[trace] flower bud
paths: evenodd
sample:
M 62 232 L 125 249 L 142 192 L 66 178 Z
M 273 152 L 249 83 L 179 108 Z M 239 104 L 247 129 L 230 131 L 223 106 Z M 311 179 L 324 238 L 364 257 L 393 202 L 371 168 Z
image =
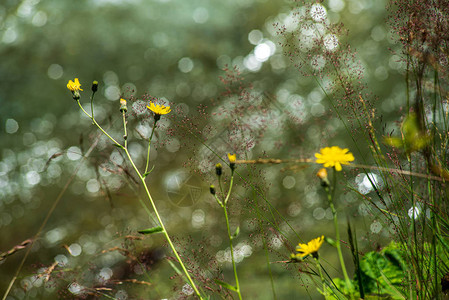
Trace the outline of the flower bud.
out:
M 230 167 L 232 171 L 235 169 L 236 155 L 237 154 L 232 154 L 228 153 L 228 158 L 230 163 Z
M 210 192 L 213 196 L 214 194 L 215 196 L 216 192 L 214 185 L 210 185 Z
M 324 187 L 328 187 L 330 184 L 328 177 L 328 174 L 326 169 L 325 168 L 321 168 L 317 173 L 316 175 L 321 181 L 321 185 Z
M 98 81 L 93 81 L 92 86 L 92 92 L 95 92 L 93 93 L 97 92 L 98 88 Z
M 127 101 L 125 99 L 121 98 L 120 101 L 120 112 L 124 113 L 122 112 L 125 112 L 126 114 L 127 110 Z
M 219 163 L 217 163 L 215 167 L 216 174 L 217 176 L 221 176 L 222 174 L 222 165 Z

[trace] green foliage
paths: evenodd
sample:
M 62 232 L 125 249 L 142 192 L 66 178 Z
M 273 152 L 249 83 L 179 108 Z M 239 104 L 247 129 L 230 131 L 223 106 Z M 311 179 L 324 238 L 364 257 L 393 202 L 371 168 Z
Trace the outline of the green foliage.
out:
M 240 226 L 238 226 L 235 231 L 233 235 L 232 234 L 232 238 L 237 238 L 239 236 L 240 232 Z
M 408 245 L 392 242 L 390 244 L 379 251 L 372 251 L 365 254 L 359 262 L 360 269 L 356 273 L 352 282 L 354 286 L 358 286 L 358 276 L 361 276 L 361 281 L 365 295 L 365 299 L 406 299 L 409 292 L 410 287 L 408 283 L 410 272 L 413 272 L 407 261 L 407 257 L 412 255 L 411 251 L 415 250 Z M 439 266 L 446 266 L 443 268 L 439 267 L 438 274 L 447 269 L 449 261 L 445 247 L 439 246 L 435 248 L 436 253 L 432 253 L 433 244 L 425 243 L 422 246 L 420 261 L 423 261 L 421 273 L 424 281 L 432 282 L 435 279 L 431 276 L 434 274 L 435 258 Z M 332 280 L 337 290 L 346 296 L 350 295 L 350 291 L 344 279 L 336 278 Z M 439 240 L 444 245 L 448 242 L 445 240 Z M 337 291 L 329 288 L 332 294 Z M 355 295 L 360 296 L 359 291 L 356 291 Z
M 154 227 L 142 230 L 139 230 L 138 233 L 143 234 L 148 234 L 159 233 L 163 231 L 163 228 L 159 226 L 155 226 L 157 227 Z
M 444 7 L 430 6 L 406 12 L 401 20 L 417 18 L 416 28 L 385 28 L 385 1 L 339 7 L 331 0 L 292 8 L 283 1 L 240 1 L 201 3 L 182 1 L 82 1 L 74 3 L 17 0 L 0 4 L 0 27 L 4 32 L 0 53 L 9 58 L 0 63 L 0 124 L 5 124 L 0 162 L 0 224 L 5 251 L 0 256 L 7 260 L 0 275 L 0 289 L 15 298 L 50 298 L 58 292 L 65 296 L 118 298 L 123 289 L 132 298 L 154 299 L 191 297 L 188 285 L 203 299 L 234 297 L 232 291 L 250 298 L 269 298 L 268 278 L 274 299 L 309 298 L 316 299 L 317 293 L 309 295 L 308 282 L 277 267 L 283 263 L 294 272 L 322 278 L 319 292 L 326 297 L 376 299 L 438 299 L 443 275 L 448 271 L 448 172 L 447 49 L 437 32 L 427 20 L 444 21 L 449 12 Z M 363 187 L 347 197 L 327 184 L 328 197 L 335 224 L 331 226 L 318 216 L 318 182 L 306 166 L 294 166 L 297 172 L 288 177 L 280 176 L 275 166 L 247 167 L 231 163 L 231 168 L 242 188 L 217 201 L 224 210 L 227 227 L 208 201 L 200 201 L 207 182 L 197 183 L 195 176 L 219 165 L 216 175 L 228 185 L 229 179 L 220 164 L 230 150 L 242 160 L 263 157 L 264 164 L 278 164 L 284 158 L 312 157 L 318 145 L 346 144 L 357 157 L 357 168 L 345 170 L 345 184 L 352 189 L 354 179 L 363 179 Z M 337 211 L 343 207 L 359 227 L 369 218 L 355 202 L 361 199 L 372 205 L 373 222 L 395 226 L 395 235 L 384 237 L 388 230 L 368 231 L 372 240 L 383 244 L 383 237 L 397 241 L 376 252 L 362 244 L 365 255 L 359 254 L 356 234 L 347 226 L 356 275 L 350 281 L 343 258 Z M 139 109 L 140 104 L 150 99 L 145 90 L 174 106 L 173 113 L 158 125 L 157 144 L 158 156 L 149 172 L 148 113 Z M 91 90 L 109 101 L 96 101 L 91 107 L 92 122 L 97 115 L 98 123 L 86 122 L 60 98 L 69 96 L 64 83 L 75 75 L 82 79 L 84 93 L 75 97 L 81 107 L 88 100 L 86 83 L 97 77 Z M 326 237 L 328 247 L 314 257 L 292 256 L 290 265 L 283 260 L 303 233 L 326 235 L 335 228 L 335 237 Z M 18 236 L 33 237 L 38 243 L 19 265 L 10 256 L 29 245 L 25 242 L 15 246 Z M 384 138 L 384 143 L 395 148 L 387 154 L 379 144 L 377 133 L 392 132 L 399 111 L 403 120 L 399 134 Z M 335 278 L 335 266 L 327 270 L 328 250 L 338 252 L 344 279 Z M 389 32 L 399 34 L 400 40 L 411 44 L 391 56 Z M 102 123 L 114 144 L 96 137 L 91 127 Z M 64 178 L 68 181 L 52 207 L 47 200 Z M 134 198 L 140 200 L 144 189 L 152 208 L 136 209 Z M 118 115 L 120 96 L 130 100 L 128 115 Z M 142 168 L 139 143 L 148 144 L 146 167 Z M 36 233 L 34 217 L 49 214 Z M 163 235 L 172 251 L 160 256 Z M 24 271 L 30 261 L 39 262 L 40 270 Z M 420 12 L 441 12 L 442 17 L 426 18 Z M 86 198 L 96 199 L 106 194 L 108 201 L 81 202 Z M 64 192 L 70 206 L 57 205 Z M 218 198 L 223 192 L 221 183 L 212 194 Z M 407 219 L 408 210 L 416 211 L 417 219 Z M 93 280 L 112 270 L 114 277 Z M 221 70 L 237 68 L 232 71 L 218 80 Z M 87 135 L 94 151 L 85 151 Z M 177 199 L 193 198 L 186 207 Z M 359 55 L 348 50 L 346 37 Z M 235 286 L 216 278 L 228 281 L 234 272 Z M 179 166 L 192 167 L 192 177 Z M 170 225 L 170 237 L 160 217 Z M 348 26 L 349 35 L 341 29 L 339 23 Z M 243 276 L 240 285 L 235 262 Z M 142 183 L 134 179 L 132 166 Z M 307 75 L 299 78 L 295 68 Z M 230 238 L 227 246 L 221 236 Z M 158 172 L 149 178 L 156 165 Z M 335 115 L 326 113 L 331 106 Z M 128 235 L 137 231 L 143 236 Z M 317 265 L 307 264 L 314 258 Z
M 216 279 L 213 281 L 219 285 L 227 289 L 237 292 L 239 290 L 236 287 L 229 284 L 220 280 Z
M 385 137 L 384 140 L 387 145 L 397 148 L 402 149 L 408 154 L 422 149 L 428 145 L 432 141 L 431 137 L 427 134 L 423 133 L 419 125 L 419 121 L 417 115 L 414 113 L 410 113 L 404 120 L 402 124 L 401 129 L 402 138 L 394 137 Z
M 374 251 L 367 253 L 360 262 L 360 267 L 362 276 L 362 280 L 365 291 L 368 294 L 386 294 L 391 295 L 392 299 L 399 299 L 403 298 L 402 294 L 399 292 L 402 288 L 407 269 L 401 250 L 396 243 L 393 242 L 389 245 L 378 252 Z
M 407 269 L 403 251 L 398 243 L 391 242 L 388 246 L 379 251 L 373 251 L 366 253 L 360 261 L 360 273 L 362 277 L 361 281 L 366 295 L 365 299 L 404 299 L 404 279 L 406 279 Z M 332 281 L 344 295 L 349 295 L 350 291 L 344 280 L 337 278 Z M 358 286 L 357 274 L 352 282 L 354 286 Z

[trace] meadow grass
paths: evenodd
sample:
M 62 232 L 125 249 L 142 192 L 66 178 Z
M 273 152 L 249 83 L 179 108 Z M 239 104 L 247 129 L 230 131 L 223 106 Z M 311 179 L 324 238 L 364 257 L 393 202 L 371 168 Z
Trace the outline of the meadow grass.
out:
M 273 157 L 261 147 L 253 151 L 254 145 L 272 125 L 244 121 L 247 110 L 264 111 L 254 103 L 258 96 L 254 95 L 250 86 L 246 86 L 238 70 L 230 68 L 222 79 L 231 105 L 217 112 L 230 120 L 226 130 L 227 147 L 215 147 L 204 135 L 213 125 L 202 126 L 198 117 L 186 117 L 177 105 L 147 95 L 141 98 L 120 99 L 116 109 L 120 125 L 111 134 L 95 118 L 94 98 L 100 84 L 93 80 L 90 96 L 90 113 L 80 100 L 87 92 L 78 78 L 67 83 L 73 99 L 92 124 L 124 158 L 122 165 L 116 166 L 127 179 L 148 218 L 148 227 L 121 237 L 122 245 L 102 250 L 96 256 L 119 252 L 133 268 L 123 278 L 99 280 L 94 285 L 88 262 L 76 267 L 77 273 L 55 263 L 40 269 L 35 278 L 47 282 L 71 282 L 64 295 L 86 298 L 90 296 L 117 299 L 117 287 L 125 283 L 132 289 L 140 285 L 139 297 L 164 298 L 169 293 L 171 298 L 228 299 L 252 299 L 256 296 L 249 292 L 248 271 L 239 272 L 248 245 L 238 242 L 242 234 L 238 211 L 247 208 L 253 230 L 249 238 L 262 249 L 256 263 L 269 280 L 269 284 L 262 284 L 266 298 L 278 299 L 281 275 L 290 276 L 304 288 L 311 299 L 317 295 L 326 299 L 443 299 L 449 289 L 448 190 L 448 85 L 449 63 L 448 26 L 449 6 L 446 0 L 440 2 L 392 0 L 390 25 L 402 44 L 401 58 L 405 66 L 404 75 L 403 107 L 396 121 L 398 125 L 394 132 L 385 132 L 381 114 L 363 82 L 363 70 L 350 46 L 337 38 L 344 34 L 344 27 L 328 22 L 325 7 L 320 3 L 303 4 L 297 16 L 298 31 L 309 35 L 294 34 L 280 25 L 278 30 L 284 52 L 303 75 L 311 77 L 324 96 L 333 113 L 341 123 L 342 135 L 346 137 L 347 145 L 334 145 L 331 138 L 314 150 L 306 149 L 301 157 L 291 153 L 283 157 Z M 205 184 L 210 185 L 210 198 L 224 213 L 215 215 L 218 224 L 223 224 L 230 251 L 223 250 L 224 261 L 220 264 L 204 245 L 188 238 L 189 232 L 177 229 L 175 235 L 170 232 L 172 219 L 159 209 L 152 192 L 152 181 L 157 172 L 157 162 L 151 159 L 153 139 L 162 130 L 168 135 L 183 133 L 190 143 L 197 145 L 206 155 L 195 152 L 188 165 L 202 169 Z M 324 226 L 331 228 L 324 234 L 314 225 L 305 234 L 272 198 L 269 180 L 262 175 L 263 170 L 277 165 L 288 166 L 280 171 L 307 172 L 306 179 L 320 186 L 317 195 L 323 199 L 332 221 Z M 344 214 L 344 195 L 350 195 L 360 203 L 364 203 L 372 219 L 386 229 L 387 237 L 378 245 L 364 243 L 362 250 L 360 236 L 365 235 L 357 225 L 365 216 Z M 3 297 L 7 299 L 24 265 L 32 244 L 38 239 L 65 190 L 66 186 L 53 204 L 46 218 L 33 238 L 0 255 L 0 261 L 28 247 Z M 150 135 L 142 134 L 140 141 L 146 149 L 144 157 L 138 160 L 129 151 L 133 120 L 138 115 L 130 110 L 145 110 Z M 168 248 L 165 255 L 150 251 L 138 256 L 137 244 L 150 239 L 160 247 Z M 154 261 L 165 261 L 170 270 L 153 275 L 151 267 Z M 164 118 L 172 118 L 178 132 L 173 134 L 163 126 Z M 355 175 L 366 181 L 365 191 L 353 184 Z M 204 119 L 211 117 L 212 113 L 199 108 Z M 83 158 L 88 157 L 96 146 L 95 142 Z M 134 108 L 142 99 L 146 106 Z M 222 268 L 233 269 L 226 273 Z M 247 133 L 255 139 L 247 139 Z

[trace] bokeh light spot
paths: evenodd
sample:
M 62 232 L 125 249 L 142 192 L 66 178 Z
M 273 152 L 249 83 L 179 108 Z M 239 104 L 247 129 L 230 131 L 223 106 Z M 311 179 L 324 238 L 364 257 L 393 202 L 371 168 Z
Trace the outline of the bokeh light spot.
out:
M 256 45 L 257 45 L 262 41 L 263 37 L 263 33 L 259 30 L 255 29 L 256 30 L 252 30 L 248 35 L 248 39 L 251 44 Z
M 5 130 L 8 134 L 12 134 L 17 132 L 19 128 L 18 122 L 16 120 L 12 119 L 7 119 L 5 125 Z
M 193 20 L 197 23 L 202 24 L 206 22 L 209 18 L 209 13 L 207 9 L 203 7 L 199 7 L 195 9 L 193 13 Z
M 188 73 L 193 70 L 194 65 L 193 60 L 187 57 L 184 57 L 179 60 L 178 65 L 179 70 L 184 73 Z
M 47 72 L 48 77 L 55 80 L 61 78 L 63 75 L 63 68 L 61 65 L 57 64 L 51 64 L 48 69 Z

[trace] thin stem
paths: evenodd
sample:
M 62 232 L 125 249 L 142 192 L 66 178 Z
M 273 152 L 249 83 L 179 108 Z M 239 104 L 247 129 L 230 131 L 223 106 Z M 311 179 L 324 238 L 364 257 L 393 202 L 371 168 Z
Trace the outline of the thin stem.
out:
M 144 173 L 145 175 L 148 172 L 150 156 L 150 148 L 152 139 L 155 129 L 157 121 L 157 119 L 155 119 L 154 122 L 152 129 L 152 131 L 149 140 L 147 152 L 147 156 L 146 165 Z
M 351 163 L 352 164 L 344 165 L 351 168 L 360 168 L 372 170 L 384 171 L 399 174 L 423 178 L 438 181 L 448 181 L 444 176 L 440 177 L 421 173 L 413 172 L 405 170 L 384 167 L 372 166 L 368 165 Z M 275 159 L 258 159 L 254 160 L 236 160 L 235 164 L 274 164 L 295 163 L 315 163 L 315 159 L 293 159 L 289 160 Z
M 179 264 L 180 264 L 187 279 L 189 283 L 194 290 L 197 296 L 201 299 L 203 299 L 197 287 L 193 281 L 190 275 L 176 249 L 169 236 L 165 226 L 161 218 L 150 193 L 144 177 L 142 176 L 131 157 L 126 147 L 124 150 L 132 166 L 139 177 L 144 187 L 147 196 L 149 200 L 154 211 L 158 221 L 163 230 L 162 232 L 164 235 Z
M 173 244 L 162 220 L 152 198 L 144 178 L 139 171 L 134 162 L 127 148 L 120 144 L 114 139 L 105 131 L 103 129 L 95 120 L 95 119 L 86 112 L 78 100 L 77 99 L 78 104 L 84 113 L 91 118 L 94 124 L 112 141 L 118 146 L 124 150 L 129 160 L 135 171 L 139 177 L 145 189 L 148 198 L 150 202 L 155 213 L 159 223 L 163 230 L 162 231 L 174 254 L 182 268 L 187 279 L 191 286 L 194 290 L 197 296 L 201 299 L 203 299 L 199 291 L 188 272 L 176 249 Z M 154 125 L 152 134 L 150 138 L 150 143 L 154 130 Z M 125 124 L 125 131 L 126 129 L 126 122 Z M 126 146 L 126 139 L 125 144 Z M 147 165 L 148 167 L 148 160 Z
M 265 195 L 253 185 L 253 183 L 248 181 L 245 177 L 240 174 L 239 172 L 235 171 L 235 173 L 251 187 L 265 202 L 269 206 L 270 212 L 274 211 L 281 219 L 291 230 L 297 237 L 297 238 L 301 240 L 301 236 L 298 234 L 290 223 L 267 199 Z M 188 132 L 204 146 L 219 159 L 224 163 L 228 165 L 228 163 L 213 149 L 195 134 L 190 131 Z M 288 242 L 292 243 L 289 237 L 283 231 L 279 226 L 275 219 L 272 221 L 265 216 L 261 215 L 264 219 L 278 231 Z M 240 161 L 236 161 L 236 165 L 237 163 Z M 273 212 L 272 215 L 273 217 Z
M 222 181 L 221 180 L 221 176 L 218 176 L 218 178 L 219 188 L 222 195 L 224 195 Z
M 91 107 L 92 117 L 90 118 L 94 119 L 94 110 L 93 103 L 94 97 L 96 92 L 94 91 L 93 90 L 91 97 L 90 96 L 91 103 Z
M 334 206 L 333 201 L 335 191 L 336 183 L 336 172 L 334 168 L 333 173 L 332 188 L 330 189 L 327 185 L 325 188 L 327 194 L 329 205 L 331 209 L 333 216 L 335 230 L 336 240 L 336 244 L 338 255 L 345 280 L 347 286 L 350 292 L 351 298 L 352 296 L 353 288 L 346 269 L 341 249 L 340 236 L 338 222 L 337 212 Z
M 229 221 L 226 204 L 229 199 L 231 192 L 233 184 L 233 178 L 234 178 L 233 174 L 234 172 L 232 170 L 230 185 L 227 196 L 226 197 L 223 202 L 222 206 L 224 211 L 226 222 L 228 234 L 230 245 L 231 256 L 234 274 L 235 279 L 236 283 L 236 289 L 240 300 L 242 299 L 239 283 L 236 266 L 234 256 L 233 244 L 232 242 L 233 238 L 230 229 Z
M 127 148 L 127 128 L 126 124 L 127 126 L 126 119 L 126 113 L 123 109 L 122 113 L 123 117 L 124 133 L 124 147 Z
M 326 300 L 328 295 L 327 291 L 326 284 L 323 274 L 322 275 L 321 265 L 319 261 L 319 257 L 315 258 L 314 259 L 316 263 L 316 266 L 319 271 L 320 276 L 323 287 L 323 293 Z
M 224 206 L 221 200 L 218 198 L 216 194 L 214 195 L 213 195 L 218 204 L 222 207 Z
M 93 117 L 94 116 L 89 115 L 86 111 L 82 106 L 78 99 L 77 102 L 82 111 L 85 113 L 100 130 L 104 134 L 116 145 L 121 148 L 124 149 L 124 147 L 108 134 L 96 121 Z
M 234 175 L 234 171 L 232 171 L 230 183 L 230 186 L 227 194 L 226 197 L 223 202 L 224 204 L 225 205 L 226 205 L 230 197 L 232 188 L 233 187 Z

